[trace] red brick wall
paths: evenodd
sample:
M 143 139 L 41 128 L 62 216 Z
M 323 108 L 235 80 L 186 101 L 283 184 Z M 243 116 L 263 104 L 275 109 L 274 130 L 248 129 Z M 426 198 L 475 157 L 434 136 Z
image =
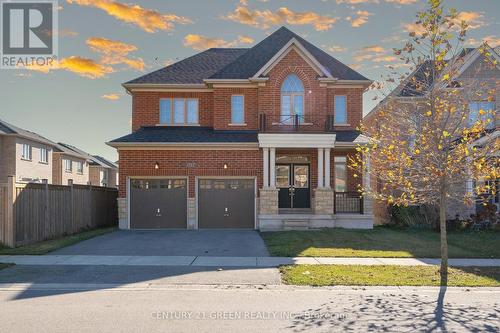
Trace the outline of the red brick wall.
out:
M 199 117 L 201 126 L 212 126 L 213 122 L 213 92 L 134 92 L 132 100 L 132 132 L 138 129 L 142 126 L 153 126 L 159 124 L 159 110 L 160 98 L 172 98 L 176 97 L 185 98 L 197 98 L 199 101 Z
M 194 198 L 195 190 L 195 176 L 257 176 L 258 180 L 258 188 L 262 188 L 262 151 L 258 150 L 119 150 L 120 166 L 120 170 L 119 197 L 126 197 L 126 176 L 189 176 L 189 196 Z M 157 161 L 160 166 L 157 171 L 154 167 Z M 223 168 L 224 163 L 228 163 L 228 169 Z M 188 163 L 194 163 L 193 167 L 189 167 Z
M 258 101 L 257 88 L 214 88 L 214 121 L 213 125 L 214 129 L 225 130 L 258 130 Z M 246 126 L 228 126 L 231 122 L 231 95 L 244 95 L 244 104 L 245 120 Z

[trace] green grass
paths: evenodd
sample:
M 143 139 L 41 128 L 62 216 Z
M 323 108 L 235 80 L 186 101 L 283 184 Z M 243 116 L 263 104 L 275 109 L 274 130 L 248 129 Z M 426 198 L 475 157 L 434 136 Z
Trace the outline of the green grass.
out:
M 114 231 L 117 228 L 113 227 L 95 229 L 64 237 L 45 241 L 37 243 L 24 246 L 16 247 L 17 248 L 0 247 L 0 255 L 42 255 L 79 242 L 98 236 Z
M 421 257 L 436 258 L 440 256 L 440 248 L 439 233 L 429 230 L 401 229 L 389 227 L 376 227 L 372 230 L 324 229 L 317 231 L 301 231 L 265 232 L 261 234 L 271 255 L 288 257 L 303 256 L 348 257 Z M 471 232 L 467 231 L 457 231 L 448 233 L 449 258 L 500 258 L 500 232 L 496 231 Z
M 292 266 L 282 266 L 280 269 L 284 283 L 294 285 L 331 286 L 337 285 L 376 286 L 440 286 L 439 266 L 372 266 L 350 265 L 294 265 Z M 488 287 L 500 287 L 500 267 L 469 267 L 465 268 L 450 268 L 447 286 L 477 287 L 475 286 Z

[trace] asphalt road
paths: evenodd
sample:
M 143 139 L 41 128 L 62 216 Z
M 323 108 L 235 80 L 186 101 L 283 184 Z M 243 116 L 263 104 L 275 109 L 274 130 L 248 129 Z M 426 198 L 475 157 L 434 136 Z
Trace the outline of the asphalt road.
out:
M 267 286 L 243 285 L 219 286 L 177 285 L 154 285 L 144 283 L 131 285 L 99 285 L 93 287 L 89 284 L 53 284 L 25 285 L 17 284 L 0 286 L 0 332 L 266 332 L 288 331 L 293 332 L 371 332 L 439 332 L 443 331 L 464 332 L 498 332 L 500 328 L 500 289 L 470 289 L 448 288 L 444 294 L 437 288 L 293 288 L 281 285 Z

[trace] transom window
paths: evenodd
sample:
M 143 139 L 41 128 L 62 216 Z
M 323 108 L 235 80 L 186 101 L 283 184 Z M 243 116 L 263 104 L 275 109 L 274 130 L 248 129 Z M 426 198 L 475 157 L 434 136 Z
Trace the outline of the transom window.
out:
M 199 123 L 198 104 L 198 99 L 190 98 L 161 98 L 160 101 L 160 124 L 165 125 L 195 125 Z
M 302 82 L 296 74 L 291 74 L 286 77 L 283 83 L 281 89 L 281 123 L 292 123 L 294 116 L 299 116 L 299 121 L 303 121 L 304 113 L 304 87 Z

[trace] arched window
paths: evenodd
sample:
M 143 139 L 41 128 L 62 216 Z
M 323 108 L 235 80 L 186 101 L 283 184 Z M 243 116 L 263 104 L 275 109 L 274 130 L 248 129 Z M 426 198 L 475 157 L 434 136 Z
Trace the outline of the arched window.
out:
M 304 87 L 299 77 L 295 74 L 291 74 L 286 77 L 283 83 L 281 89 L 281 123 L 293 123 L 294 118 L 297 114 L 299 121 L 303 121 L 304 113 Z

